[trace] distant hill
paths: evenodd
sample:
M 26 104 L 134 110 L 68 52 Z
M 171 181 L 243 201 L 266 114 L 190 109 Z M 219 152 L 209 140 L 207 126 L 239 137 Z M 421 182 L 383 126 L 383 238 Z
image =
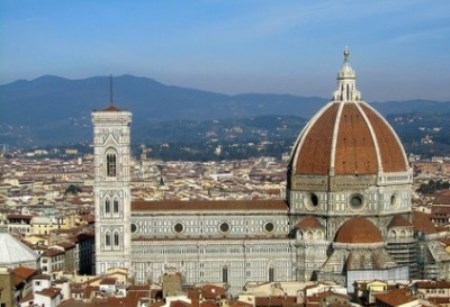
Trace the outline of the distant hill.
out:
M 17 144 L 21 145 L 66 144 L 91 141 L 90 114 L 92 110 L 105 107 L 109 102 L 109 77 L 95 77 L 77 80 L 71 80 L 55 76 L 43 76 L 30 81 L 21 80 L 0 86 L 0 143 Z M 162 84 L 149 78 L 124 75 L 114 78 L 114 99 L 119 107 L 133 111 L 133 136 L 137 139 L 146 139 L 141 134 L 145 133 L 147 125 L 169 121 L 182 120 L 241 119 L 269 115 L 286 115 L 309 118 L 329 99 L 317 97 L 306 97 L 290 95 L 268 94 L 251 94 L 229 95 Z M 415 100 L 398 102 L 374 103 L 373 106 L 385 114 L 398 113 L 425 112 L 450 113 L 450 102 Z

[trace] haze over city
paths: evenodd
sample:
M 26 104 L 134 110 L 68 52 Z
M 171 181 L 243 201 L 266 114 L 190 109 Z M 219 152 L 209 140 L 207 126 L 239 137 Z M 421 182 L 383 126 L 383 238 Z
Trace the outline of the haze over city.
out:
M 359 87 L 368 101 L 402 100 L 419 98 L 424 99 L 449 100 L 448 81 L 450 77 L 450 1 L 349 1 L 250 1 L 75 1 L 6 1 L 0 1 L 0 83 L 5 84 L 20 79 L 32 79 L 48 74 L 74 79 L 111 74 L 115 75 L 130 74 L 149 77 L 164 83 L 226 93 L 268 92 L 312 96 L 329 97 L 336 81 L 334 77 L 342 61 L 342 50 L 345 45 L 350 46 L 351 60 L 356 69 Z

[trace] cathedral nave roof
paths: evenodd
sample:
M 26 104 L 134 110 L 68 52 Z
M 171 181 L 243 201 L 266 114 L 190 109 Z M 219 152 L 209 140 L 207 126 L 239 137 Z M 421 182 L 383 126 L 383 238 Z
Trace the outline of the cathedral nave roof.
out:
M 141 201 L 133 201 L 131 205 L 131 210 L 136 212 L 137 211 L 209 211 L 239 211 L 256 210 L 260 212 L 264 212 L 264 210 L 273 211 L 287 211 L 288 207 L 287 202 L 283 200 L 214 200 L 192 200 L 188 201 L 174 200 L 146 201 L 139 200 Z

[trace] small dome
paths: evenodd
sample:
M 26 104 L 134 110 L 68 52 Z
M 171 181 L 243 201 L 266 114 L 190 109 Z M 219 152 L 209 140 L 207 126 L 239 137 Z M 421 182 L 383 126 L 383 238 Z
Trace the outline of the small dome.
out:
M 395 215 L 390 222 L 387 227 L 389 229 L 395 227 L 409 227 L 413 225 L 401 215 L 399 214 L 397 215 Z
M 315 228 L 324 228 L 317 219 L 316 217 L 312 216 L 306 216 L 300 221 L 296 224 L 296 228 L 298 229 Z
M 384 241 L 380 231 L 372 222 L 365 218 L 359 217 L 355 217 L 345 222 L 339 229 L 337 233 L 335 238 L 335 242 L 342 243 L 356 244 L 373 243 L 378 243 Z

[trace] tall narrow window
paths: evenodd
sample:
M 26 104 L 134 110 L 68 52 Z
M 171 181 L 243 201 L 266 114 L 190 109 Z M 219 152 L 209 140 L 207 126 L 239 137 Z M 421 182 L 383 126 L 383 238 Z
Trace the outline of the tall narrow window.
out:
M 226 266 L 225 265 L 222 269 L 222 281 L 223 283 L 227 283 L 228 281 L 228 267 Z
M 105 236 L 105 244 L 106 246 L 110 246 L 111 244 L 111 240 L 110 235 L 108 232 Z
M 270 267 L 269 270 L 269 282 L 274 282 L 274 268 Z
M 105 201 L 105 214 L 110 214 L 110 200 L 108 199 L 106 200 Z
M 110 153 L 112 154 L 107 154 L 107 176 L 110 177 L 115 177 L 116 175 L 116 154 Z
M 113 208 L 114 211 L 113 211 L 116 215 L 119 211 L 119 202 L 116 198 L 114 201 Z
M 119 235 L 116 231 L 114 234 L 114 244 L 115 246 L 119 246 Z

